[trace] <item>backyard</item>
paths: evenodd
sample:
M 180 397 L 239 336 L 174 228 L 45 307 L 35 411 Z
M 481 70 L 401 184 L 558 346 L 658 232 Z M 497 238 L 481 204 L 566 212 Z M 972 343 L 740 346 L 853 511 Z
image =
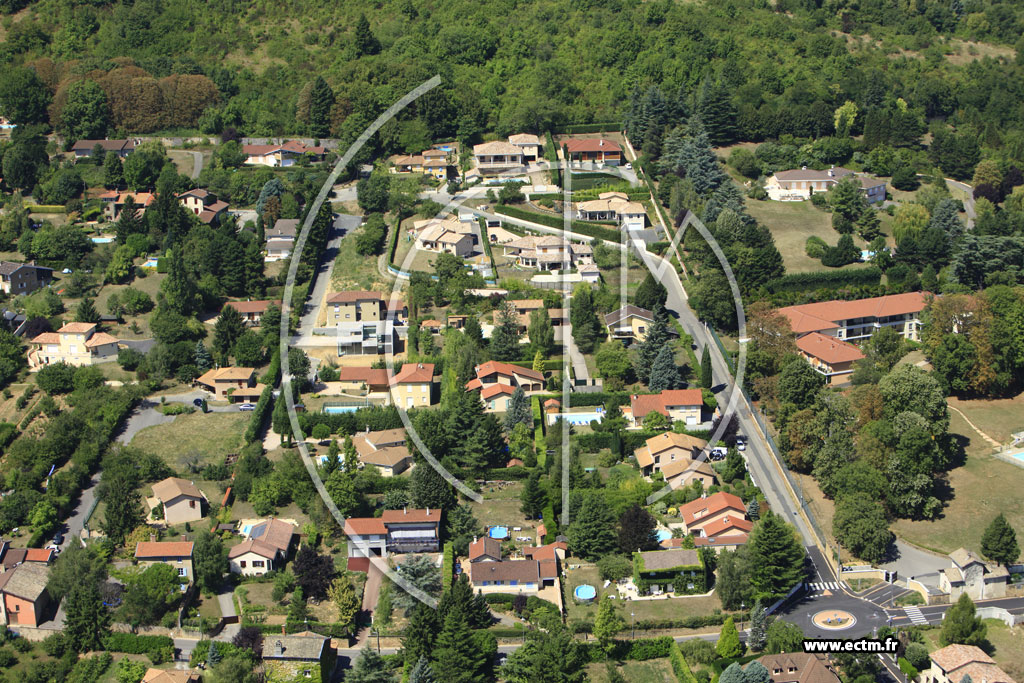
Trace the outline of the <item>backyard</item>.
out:
M 658 659 L 641 662 L 631 661 L 613 665 L 620 675 L 632 683 L 673 683 L 677 680 L 672 671 L 669 659 Z M 602 662 L 589 664 L 587 668 L 587 680 L 597 683 L 606 683 L 609 679 L 607 671 L 607 663 Z
M 159 456 L 170 466 L 178 472 L 186 471 L 187 465 L 198 458 L 198 467 L 220 461 L 227 454 L 236 453 L 241 446 L 242 437 L 252 413 L 240 412 L 212 413 L 205 414 L 198 412 L 180 415 L 171 422 L 146 428 L 137 433 L 132 440 L 132 445 Z

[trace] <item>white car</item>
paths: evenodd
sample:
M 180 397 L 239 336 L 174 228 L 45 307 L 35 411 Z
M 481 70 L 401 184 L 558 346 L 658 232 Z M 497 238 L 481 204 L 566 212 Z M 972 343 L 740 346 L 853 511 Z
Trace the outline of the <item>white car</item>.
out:
M 632 168 L 633 168 L 631 163 L 626 163 L 624 167 L 627 170 L 632 170 Z

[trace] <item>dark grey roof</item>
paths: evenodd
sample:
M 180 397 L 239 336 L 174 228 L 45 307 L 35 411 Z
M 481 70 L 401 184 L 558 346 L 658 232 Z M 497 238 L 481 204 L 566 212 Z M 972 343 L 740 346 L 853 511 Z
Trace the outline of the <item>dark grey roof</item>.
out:
M 617 325 L 630 316 L 637 316 L 653 322 L 653 312 L 631 304 L 625 306 L 609 313 L 604 316 L 606 325 L 611 326 Z
M 313 634 L 309 635 L 268 635 L 264 637 L 262 652 L 263 659 L 319 661 L 328 638 Z

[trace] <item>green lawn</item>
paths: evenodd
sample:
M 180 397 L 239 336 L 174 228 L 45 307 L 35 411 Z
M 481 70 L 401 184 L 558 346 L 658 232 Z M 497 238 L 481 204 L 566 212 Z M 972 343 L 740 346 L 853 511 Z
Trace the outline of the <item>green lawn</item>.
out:
M 951 406 L 963 412 L 972 423 L 995 440 L 1001 443 L 1006 443 L 1012 440 L 1011 434 L 1024 430 L 1024 392 L 1012 398 L 985 400 L 963 400 L 951 397 L 948 401 Z
M 250 417 L 249 413 L 236 412 L 204 414 L 198 412 L 176 416 L 175 421 L 142 429 L 132 440 L 132 445 L 161 456 L 176 471 L 183 471 L 190 458 L 198 456 L 201 464 L 217 462 L 227 454 L 237 452 L 242 444 L 242 437 Z
M 366 257 L 355 252 L 355 240 L 361 229 L 357 229 L 341 238 L 339 254 L 334 265 L 331 278 L 331 291 L 342 291 L 348 289 L 379 290 L 383 289 L 385 283 L 377 269 L 377 257 Z
M 666 658 L 641 662 L 631 661 L 620 664 L 615 664 L 617 671 L 628 681 L 632 683 L 673 683 L 677 680 L 672 670 L 670 661 Z M 607 662 L 591 663 L 587 668 L 587 680 L 597 683 L 605 683 L 609 680 L 607 672 Z
M 817 208 L 810 202 L 797 202 L 755 201 L 747 201 L 748 213 L 760 223 L 769 228 L 782 255 L 787 273 L 807 272 L 825 269 L 820 260 L 809 257 L 805 252 L 806 239 L 814 234 L 834 247 L 840 236 L 831 226 L 831 214 Z M 854 235 L 854 241 L 859 250 L 865 248 L 864 242 Z M 853 264 L 845 268 L 865 267 L 860 264 Z
M 975 433 L 959 415 L 951 411 L 950 431 L 963 437 L 967 443 L 967 459 L 964 465 L 949 472 L 949 483 L 954 495 L 937 521 L 898 520 L 891 526 L 895 533 L 913 543 L 945 554 L 962 546 L 977 552 L 980 548 L 980 539 L 986 527 L 997 514 L 1004 513 L 1011 525 L 1018 529 L 1024 529 L 1024 501 L 1019 494 L 1024 481 L 1024 469 L 997 459 L 991 455 L 991 446 Z

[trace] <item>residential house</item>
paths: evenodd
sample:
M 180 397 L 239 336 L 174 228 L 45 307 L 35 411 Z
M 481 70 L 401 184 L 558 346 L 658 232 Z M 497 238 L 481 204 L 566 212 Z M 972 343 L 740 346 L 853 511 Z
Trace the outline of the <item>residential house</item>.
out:
M 141 683 L 200 683 L 201 677 L 197 671 L 179 670 L 174 669 L 164 670 L 149 667 L 143 677 Z
M 306 678 L 324 683 L 328 683 L 337 656 L 330 646 L 330 638 L 308 631 L 287 635 L 265 635 L 263 639 L 261 659 L 267 681 L 294 681 Z
M 47 565 L 55 559 L 55 553 L 52 549 L 32 548 L 19 548 L 11 547 L 10 542 L 0 538 L 0 574 L 8 571 L 19 565 L 26 563 L 33 563 Z
M 17 626 L 38 627 L 43 621 L 50 599 L 46 586 L 49 578 L 49 566 L 41 563 L 24 563 L 0 574 L 0 623 L 9 626 Z
M 345 521 L 344 531 L 348 539 L 348 570 L 367 572 L 372 557 L 385 557 L 388 553 L 437 552 L 439 545 L 439 532 L 440 510 L 427 508 L 384 511 L 380 518 L 350 518 Z
M 525 134 L 514 134 L 508 137 L 508 142 L 512 145 L 516 146 L 521 152 L 524 163 L 534 162 L 542 158 L 542 144 L 540 139 L 537 135 Z
M 645 226 L 646 213 L 642 203 L 629 201 L 627 193 L 617 192 L 605 192 L 599 194 L 598 199 L 579 202 L 577 206 L 576 219 L 584 221 L 615 221 L 623 228 L 627 230 L 643 230 Z
M 464 223 L 454 216 L 449 216 L 442 220 L 432 219 L 415 222 L 412 231 L 415 236 L 417 248 L 427 251 L 452 254 L 464 258 L 473 255 L 475 240 L 471 224 Z
M 189 211 L 198 217 L 201 223 L 209 225 L 220 220 L 227 211 L 228 203 L 218 199 L 216 195 L 205 190 L 197 188 L 177 195 L 179 202 Z
M 388 392 L 390 388 L 390 383 L 387 370 L 383 368 L 359 367 L 350 367 L 342 366 L 337 369 L 339 377 L 338 382 L 343 393 L 356 392 L 377 393 Z
M 247 576 L 262 575 L 270 571 L 283 568 L 289 554 L 298 529 L 295 525 L 276 518 L 272 518 L 251 527 L 245 540 L 231 548 L 228 554 L 230 572 Z
M 196 379 L 196 383 L 212 393 L 218 399 L 230 399 L 236 391 L 254 387 L 255 379 L 255 368 L 232 367 L 212 368 Z M 248 394 L 243 398 L 249 398 Z
M 448 153 L 442 150 L 433 148 L 422 152 L 423 164 L 423 173 L 431 176 L 437 180 L 446 180 L 448 176 Z
M 80 158 L 91 157 L 95 151 L 104 157 L 109 152 L 115 152 L 119 157 L 124 158 L 133 152 L 136 146 L 135 140 L 127 139 L 104 139 L 102 140 L 79 140 L 75 142 L 71 149 L 76 158 Z
M 480 393 L 480 397 L 484 404 L 484 410 L 489 413 L 508 412 L 510 402 L 516 388 L 508 384 L 496 383 L 482 387 Z
M 593 263 L 593 249 L 589 244 L 573 243 L 553 235 L 538 236 L 527 235 L 502 244 L 504 256 L 514 259 L 518 266 L 546 271 L 556 271 Z
M 926 292 L 912 292 L 848 301 L 831 301 L 798 305 L 781 308 L 777 311 L 787 318 L 793 331 L 797 337 L 816 332 L 847 341 L 859 341 L 871 337 L 875 330 L 885 327 L 893 327 L 905 340 L 920 341 L 921 314 L 933 296 Z
M 789 653 L 765 655 L 757 659 L 767 670 L 771 678 L 771 683 L 840 683 L 840 679 L 824 654 L 796 652 Z
M 500 562 L 502 557 L 501 552 L 501 541 L 487 536 L 476 538 L 469 546 L 468 554 L 468 558 L 471 563 L 484 562 Z
M 623 161 L 622 149 L 617 142 L 602 138 L 574 138 L 565 141 L 564 146 L 570 162 L 587 162 L 617 166 Z
M 404 428 L 376 431 L 369 431 L 351 436 L 352 443 L 355 448 L 361 463 L 375 467 L 383 476 L 387 477 L 399 475 L 410 467 L 412 463 L 412 458 L 406 444 L 406 432 Z
M 280 300 L 247 300 L 245 301 L 228 301 L 225 305 L 234 308 L 241 316 L 246 323 L 254 326 L 258 326 L 267 309 L 273 306 L 280 308 L 282 303 Z
M 951 568 L 939 570 L 939 589 L 949 594 L 950 602 L 954 602 L 965 592 L 974 601 L 1005 597 L 1010 574 L 1005 566 L 985 562 L 974 553 L 964 548 L 960 548 L 950 554 Z
M 703 394 L 700 389 L 680 389 L 676 390 L 664 390 L 658 394 L 638 395 L 632 395 L 630 399 L 630 407 L 623 410 L 623 414 L 629 421 L 631 426 L 637 428 L 641 427 L 646 416 L 652 412 L 656 412 L 668 418 L 670 422 L 680 421 L 688 425 L 697 425 L 702 422 Z
M 326 148 L 321 146 L 308 146 L 299 141 L 291 140 L 280 144 L 274 143 L 261 145 L 251 144 L 242 146 L 242 151 L 247 157 L 245 163 L 252 165 L 260 165 L 274 167 L 287 167 L 295 165 L 301 157 L 308 154 L 311 160 L 322 161 L 326 154 Z
M 398 338 L 393 319 L 384 320 L 340 322 L 335 324 L 336 333 L 337 353 L 339 357 L 351 355 L 378 355 L 393 352 Z
M 835 386 L 847 383 L 854 370 L 854 363 L 865 357 L 859 348 L 848 342 L 817 332 L 812 332 L 799 337 L 796 341 L 797 348 L 801 356 L 805 358 L 815 370 L 826 377 L 829 384 Z
M 694 460 L 707 445 L 707 441 L 685 434 L 670 432 L 665 432 L 652 437 L 646 441 L 644 446 L 637 448 L 634 454 L 641 471 L 646 477 L 658 471 L 670 463 L 680 461 L 688 463 Z
M 626 345 L 642 342 L 646 339 L 647 332 L 654 321 L 654 316 L 652 312 L 631 304 L 626 305 L 603 316 L 611 339 L 618 339 Z
M 136 208 L 138 217 L 142 217 L 147 209 L 155 200 L 155 195 L 148 192 L 121 192 L 114 190 L 101 193 L 98 197 L 101 202 L 105 219 L 110 222 L 114 222 L 118 220 L 127 201 L 130 197 Z
M 466 384 L 466 389 L 471 391 L 485 388 L 495 384 L 503 384 L 515 388 L 520 386 L 527 395 L 544 391 L 544 374 L 528 368 L 497 361 L 489 361 L 474 367 L 476 377 Z
M 808 199 L 816 192 L 826 192 L 833 187 L 843 178 L 850 175 L 855 175 L 861 186 L 861 191 L 869 203 L 876 203 L 886 200 L 886 186 L 883 180 L 855 174 L 854 171 L 841 167 L 834 167 L 824 170 L 809 169 L 805 166 L 800 169 L 778 171 L 766 181 L 765 189 L 770 199 L 777 201 L 802 201 Z
M 677 489 L 691 485 L 695 481 L 699 481 L 704 489 L 716 484 L 716 474 L 708 461 L 699 459 L 689 461 L 679 460 L 671 461 L 663 465 L 660 470 L 666 481 L 672 489 Z
M 469 573 L 470 582 L 475 592 L 484 594 L 493 593 L 537 593 L 541 587 L 540 563 L 536 560 L 527 560 L 506 560 L 471 563 Z
M 651 592 L 655 594 L 662 592 L 684 594 L 703 593 L 709 578 L 703 562 L 695 549 L 675 549 L 633 552 L 634 570 L 633 579 L 639 590 L 643 593 Z
M 163 506 L 165 522 L 169 525 L 197 521 L 203 518 L 203 507 L 207 497 L 195 486 L 194 482 L 176 477 L 168 477 L 152 485 L 154 498 Z
M 294 243 L 300 227 L 300 220 L 279 218 L 270 229 L 265 230 L 266 249 L 267 253 L 266 260 L 270 261 L 284 259 L 289 257 L 294 246 Z
M 423 173 L 423 169 L 424 159 L 421 153 L 416 155 L 396 155 L 390 159 L 392 166 L 391 170 L 395 173 Z
M 746 509 L 741 498 L 733 494 L 725 492 L 718 492 L 709 496 L 704 496 L 679 507 L 679 513 L 682 518 L 684 531 L 692 536 L 710 538 L 741 533 L 749 533 L 750 527 L 745 523 Z
M 378 321 L 386 319 L 389 311 L 389 302 L 385 295 L 380 292 L 372 291 L 343 291 L 328 295 L 325 300 L 328 326 L 346 322 L 369 321 Z
M 178 578 L 191 582 L 194 578 L 192 561 L 193 543 L 185 540 L 177 541 L 156 541 L 153 535 L 150 542 L 138 542 L 136 548 L 134 556 L 138 565 L 144 568 L 157 563 L 165 563 L 170 565 L 176 570 Z
M 405 363 L 400 370 L 391 380 L 391 393 L 395 405 L 406 409 L 419 406 L 425 406 L 433 404 L 434 364 L 414 363 Z
M 973 645 L 952 644 L 930 653 L 930 668 L 921 672 L 922 676 L 922 683 L 962 683 L 965 676 L 969 676 L 971 681 L 978 683 L 1016 683 L 1013 679 L 1000 668 L 991 657 L 978 647 Z
M 120 340 L 107 333 L 97 331 L 97 325 L 93 323 L 84 323 L 75 322 L 65 324 L 56 332 L 46 332 L 38 335 L 29 341 L 31 348 L 28 354 L 29 368 L 36 371 L 43 366 L 62 362 L 76 366 L 91 365 L 117 360 Z
M 4 261 L 0 261 L 0 289 L 4 293 L 10 295 L 28 294 L 49 284 L 52 278 L 53 269 L 35 265 L 34 261 L 23 263 Z
M 523 151 L 519 146 L 505 141 L 498 140 L 475 145 L 473 151 L 477 169 L 482 175 L 493 174 L 515 170 L 524 166 Z
M 336 292 L 326 297 L 325 302 L 327 325 L 336 328 L 337 332 L 338 355 L 381 354 L 394 347 L 397 337 L 394 327 L 396 318 L 405 316 L 404 304 L 395 299 L 388 299 L 381 292 L 357 291 Z

